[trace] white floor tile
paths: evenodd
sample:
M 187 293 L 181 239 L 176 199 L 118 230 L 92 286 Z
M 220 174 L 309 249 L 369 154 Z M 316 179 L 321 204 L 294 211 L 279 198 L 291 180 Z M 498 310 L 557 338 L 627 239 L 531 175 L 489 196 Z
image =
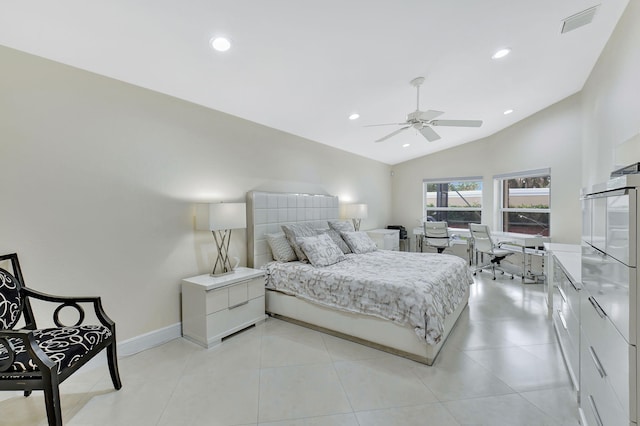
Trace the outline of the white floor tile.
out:
M 343 386 L 355 411 L 359 411 L 419 404 L 437 401 L 434 395 L 414 373 L 410 365 L 395 358 L 383 358 L 379 359 L 356 361 L 346 361 L 336 362 L 335 366 Z
M 357 415 L 360 426 L 422 426 L 427 425 L 450 426 L 456 426 L 460 425 L 452 415 L 439 403 L 395 408 L 380 410 L 358 412 Z
M 530 426 L 557 425 L 555 421 L 521 396 L 516 394 L 464 400 L 442 403 L 460 424 L 471 425 L 511 426 L 515 425 L 522 426 Z
M 208 350 L 183 339 L 177 339 L 166 344 L 119 360 L 124 389 L 114 391 L 106 365 L 77 373 L 61 386 L 63 417 L 66 425 L 181 425 L 276 426 L 455 425 L 459 424 L 512 425 L 576 425 L 577 407 L 554 332 L 548 319 L 541 285 L 522 285 L 519 280 L 500 279 L 492 281 L 489 274 L 480 274 L 471 289 L 469 308 L 464 312 L 433 366 L 427 366 L 274 318 L 227 339 L 220 346 Z M 0 426 L 47 425 L 42 392 L 35 391 L 28 399 L 19 392 L 0 392 Z
M 334 367 L 331 363 L 302 366 L 298 366 L 262 369 L 260 373 L 259 412 L 258 421 L 261 422 L 304 418 L 335 414 L 351 413 L 352 410 Z

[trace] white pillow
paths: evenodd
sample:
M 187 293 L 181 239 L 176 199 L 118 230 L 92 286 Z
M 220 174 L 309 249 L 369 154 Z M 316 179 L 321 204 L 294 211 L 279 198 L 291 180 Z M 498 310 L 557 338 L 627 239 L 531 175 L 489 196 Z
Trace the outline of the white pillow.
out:
M 341 234 L 346 243 L 348 244 L 353 253 L 360 254 L 376 251 L 377 247 L 374 241 L 364 232 L 342 232 Z
M 351 249 L 349 247 L 343 239 L 339 232 L 333 229 L 317 229 L 316 231 L 318 235 L 325 234 L 329 236 L 333 241 L 342 251 L 345 254 L 351 253 Z
M 338 232 L 355 232 L 354 224 L 350 221 L 335 221 L 331 220 L 333 221 L 328 221 L 328 224 L 330 228 Z
M 346 259 L 346 257 L 340 249 L 327 234 L 320 234 L 320 235 L 309 237 L 301 237 L 296 240 L 304 252 L 311 264 L 316 267 L 328 266 L 337 263 Z
M 309 225 L 305 223 L 295 223 L 288 225 L 282 225 L 281 227 L 289 243 L 293 249 L 299 261 L 307 261 L 307 258 L 305 254 L 302 250 L 297 242 L 297 238 L 304 237 L 316 236 L 316 231 Z
M 266 239 L 271 249 L 272 255 L 274 260 L 282 262 L 288 262 L 293 261 L 297 259 L 296 255 L 294 251 L 290 245 L 284 233 L 278 233 L 274 234 L 265 234 Z

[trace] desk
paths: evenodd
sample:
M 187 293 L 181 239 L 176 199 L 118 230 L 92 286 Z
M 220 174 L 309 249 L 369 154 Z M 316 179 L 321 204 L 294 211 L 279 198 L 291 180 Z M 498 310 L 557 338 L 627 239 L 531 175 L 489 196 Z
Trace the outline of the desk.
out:
M 521 276 L 523 284 L 526 279 L 533 280 L 535 284 L 540 282 L 540 278 L 544 277 L 544 273 L 537 274 L 532 271 L 532 260 L 533 256 L 540 256 L 543 260 L 543 271 L 544 269 L 544 258 L 546 255 L 543 244 L 551 242 L 549 237 L 535 236 L 528 234 L 505 232 L 492 232 L 491 235 L 494 243 L 500 243 L 503 249 L 522 254 Z M 449 228 L 449 234 L 457 237 L 452 238 L 451 244 L 468 244 L 469 264 L 477 264 L 477 255 L 474 262 L 474 252 L 473 243 L 469 229 L 459 228 Z M 416 251 L 420 253 L 423 249 L 423 243 L 424 231 L 423 227 L 417 227 L 413 229 L 413 233 L 416 237 Z
M 470 233 L 468 229 L 454 228 L 448 228 L 449 234 L 451 237 L 450 241 L 450 245 L 463 245 L 467 246 L 467 253 L 470 266 L 472 263 L 472 252 L 470 249 L 471 245 L 469 242 L 470 237 Z M 417 227 L 413 229 L 413 234 L 416 240 L 416 252 L 422 252 L 424 247 L 424 227 Z

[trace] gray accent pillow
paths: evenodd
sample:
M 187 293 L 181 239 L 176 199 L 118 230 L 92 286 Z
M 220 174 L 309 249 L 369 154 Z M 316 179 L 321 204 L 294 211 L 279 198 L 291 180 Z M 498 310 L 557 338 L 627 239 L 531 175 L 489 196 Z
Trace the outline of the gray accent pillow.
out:
M 328 224 L 330 228 L 338 232 L 355 232 L 355 229 L 352 222 L 350 221 L 342 220 L 344 221 L 328 221 Z
M 346 258 L 342 251 L 326 233 L 311 237 L 302 237 L 297 240 L 300 246 L 306 255 L 311 264 L 315 267 L 321 267 L 331 265 L 345 260 Z
M 318 235 L 325 234 L 329 236 L 337 246 L 341 249 L 344 254 L 352 253 L 351 250 L 341 236 L 339 232 L 333 229 L 317 229 L 316 231 Z
M 374 241 L 364 232 L 342 232 L 341 234 L 346 243 L 348 244 L 353 253 L 360 254 L 376 251 L 377 247 Z
M 284 233 L 278 233 L 274 234 L 265 234 L 266 239 L 271 249 L 272 255 L 274 260 L 282 262 L 288 262 L 296 260 L 297 256 L 289 243 Z
M 283 225 L 281 227 L 286 237 L 294 251 L 299 261 L 307 261 L 307 258 L 305 254 L 302 250 L 297 242 L 297 238 L 316 236 L 316 232 L 310 225 L 303 223 L 295 223 L 297 224 Z

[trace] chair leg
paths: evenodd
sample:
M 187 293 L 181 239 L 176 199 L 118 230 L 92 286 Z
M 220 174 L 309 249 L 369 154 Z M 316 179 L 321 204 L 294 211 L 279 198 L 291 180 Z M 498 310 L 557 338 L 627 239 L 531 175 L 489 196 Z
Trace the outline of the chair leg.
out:
M 24 393 L 24 397 L 29 397 L 31 395 L 32 391 L 33 390 L 25 390 Z
M 119 373 L 117 355 L 116 344 L 114 340 L 106 349 L 107 351 L 108 364 L 112 381 L 115 389 L 117 390 L 121 389 L 122 385 Z
M 44 393 L 46 409 L 49 426 L 63 426 L 61 408 L 58 379 L 54 372 L 51 375 L 47 374 L 43 374 Z

